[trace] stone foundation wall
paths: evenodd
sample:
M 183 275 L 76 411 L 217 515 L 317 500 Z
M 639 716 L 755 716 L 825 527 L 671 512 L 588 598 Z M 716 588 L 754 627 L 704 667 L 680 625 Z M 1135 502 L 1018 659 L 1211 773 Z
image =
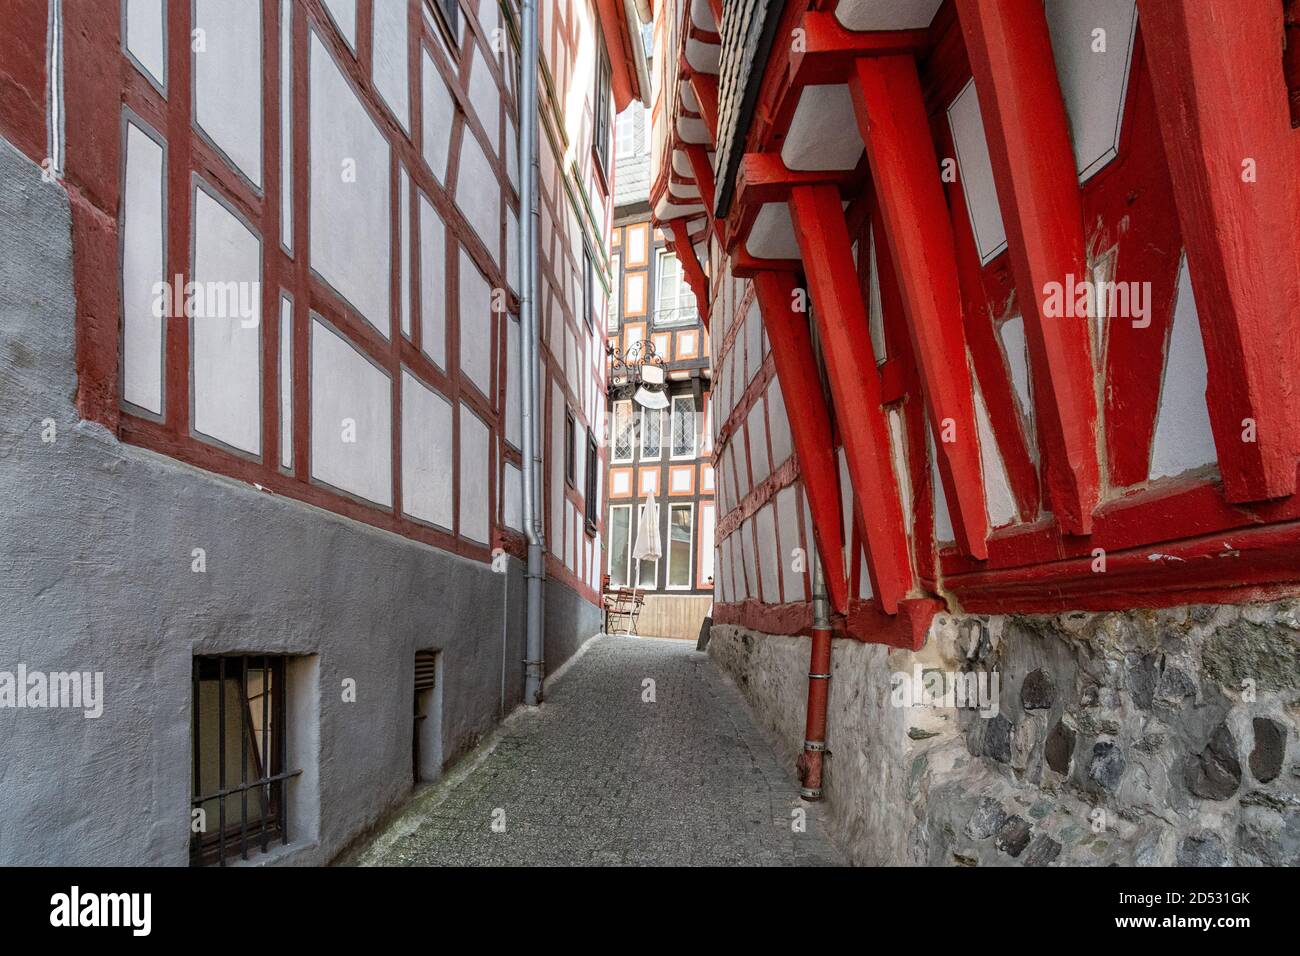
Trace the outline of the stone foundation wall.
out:
M 858 864 L 1001 865 L 1300 865 L 1300 769 L 1296 737 L 1300 708 L 1300 600 L 1261 605 L 1207 606 L 1117 613 L 936 618 L 924 650 L 914 653 L 837 639 L 833 656 L 825 798 L 834 834 Z M 735 680 L 786 752 L 792 772 L 804 731 L 808 641 L 716 625 L 708 651 Z M 955 687 L 973 691 L 977 707 L 957 707 Z

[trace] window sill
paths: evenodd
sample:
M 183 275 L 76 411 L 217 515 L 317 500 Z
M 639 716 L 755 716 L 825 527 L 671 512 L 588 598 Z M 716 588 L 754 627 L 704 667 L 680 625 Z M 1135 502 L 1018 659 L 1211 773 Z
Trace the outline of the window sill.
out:
M 286 865 L 295 865 L 306 862 L 297 858 L 319 848 L 319 843 L 315 841 L 309 842 L 299 841 L 281 845 L 268 849 L 265 853 L 259 852 L 253 854 L 246 860 L 236 857 L 226 861 L 226 868 L 251 868 Z M 218 866 L 214 862 L 213 867 Z

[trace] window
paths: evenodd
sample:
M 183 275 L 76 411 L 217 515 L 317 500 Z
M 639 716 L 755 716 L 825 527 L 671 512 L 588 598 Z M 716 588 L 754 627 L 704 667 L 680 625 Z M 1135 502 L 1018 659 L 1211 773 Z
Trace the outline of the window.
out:
M 671 458 L 676 459 L 694 458 L 696 450 L 695 419 L 695 410 L 694 397 L 687 395 L 673 397 L 671 408 L 672 415 L 671 434 Z
M 598 40 L 597 45 L 598 63 L 596 73 L 596 84 L 593 101 L 594 113 L 593 149 L 598 159 L 601 171 L 608 169 L 610 132 L 609 128 L 610 114 L 611 70 L 609 60 L 603 42 Z
M 594 329 L 595 279 L 593 264 L 590 253 L 584 245 L 583 256 L 583 316 L 589 328 Z
M 645 108 L 638 103 L 634 103 L 616 117 L 615 126 L 615 146 L 617 159 L 631 158 L 640 151 L 645 119 Z
M 436 11 L 447 30 L 455 50 L 459 29 L 459 7 L 458 0 L 425 0 L 426 6 L 431 9 Z
M 195 657 L 193 659 L 192 739 L 193 755 L 191 808 L 196 811 L 190 846 L 191 865 L 223 864 L 236 856 L 247 860 L 250 851 L 266 851 L 273 842 L 288 843 L 288 826 L 284 783 L 300 771 L 286 771 L 285 698 L 285 658 L 265 656 Z
M 565 476 L 566 482 L 570 487 L 574 487 L 576 482 L 576 423 L 572 412 L 566 408 L 565 415 Z
M 643 559 L 638 562 L 636 587 L 645 590 L 654 590 L 657 586 L 657 578 L 659 561 L 655 559 Z M 637 528 L 639 528 L 645 512 L 645 504 L 638 506 Z M 656 536 L 660 535 L 657 526 L 654 532 Z M 635 540 L 635 528 L 634 530 L 634 542 Z
M 610 587 L 629 587 L 629 563 L 631 548 L 630 505 L 619 505 L 610 507 L 609 550 L 609 565 Z
M 667 565 L 668 569 L 666 586 L 670 589 L 690 589 L 692 585 L 692 560 L 693 504 L 675 504 L 670 507 L 670 517 L 668 533 Z
M 641 460 L 646 461 L 660 459 L 662 450 L 662 436 L 663 410 L 643 408 L 641 412 L 642 423 L 641 428 Z
M 589 428 L 586 437 L 587 442 L 586 455 L 586 467 L 584 497 L 586 530 L 589 534 L 594 535 L 596 531 L 597 516 L 598 474 L 598 450 L 596 440 Z
M 617 333 L 619 326 L 619 315 L 621 296 L 621 258 L 618 254 L 611 256 L 611 293 L 608 300 L 608 304 L 606 328 L 608 333 Z
M 633 455 L 633 415 L 632 404 L 630 400 L 615 402 L 611 419 L 612 435 L 612 459 L 614 463 L 627 463 L 632 461 Z
M 684 277 L 680 262 L 672 252 L 661 250 L 658 259 L 656 298 L 654 316 L 655 326 L 674 326 L 694 323 L 697 318 L 696 299 Z

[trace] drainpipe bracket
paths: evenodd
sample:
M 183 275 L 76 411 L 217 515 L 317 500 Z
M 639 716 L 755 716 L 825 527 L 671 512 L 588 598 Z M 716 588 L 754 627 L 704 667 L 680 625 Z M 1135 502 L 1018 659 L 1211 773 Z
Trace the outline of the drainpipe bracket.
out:
M 818 741 L 804 740 L 804 750 L 814 752 L 828 752 L 827 744 L 823 741 Z

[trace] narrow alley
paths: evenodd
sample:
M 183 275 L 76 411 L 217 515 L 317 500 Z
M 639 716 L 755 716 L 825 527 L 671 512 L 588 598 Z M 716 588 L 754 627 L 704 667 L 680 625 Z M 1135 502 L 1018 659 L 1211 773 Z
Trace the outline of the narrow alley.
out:
M 543 707 L 521 711 L 458 772 L 423 791 L 370 844 L 342 861 L 371 866 L 476 865 L 730 865 L 799 866 L 842 863 L 843 859 L 819 828 L 816 806 L 799 801 L 796 783 L 751 719 L 743 699 L 705 654 L 683 641 L 600 636 L 548 690 Z M 794 833 L 795 809 L 806 810 L 806 831 Z

